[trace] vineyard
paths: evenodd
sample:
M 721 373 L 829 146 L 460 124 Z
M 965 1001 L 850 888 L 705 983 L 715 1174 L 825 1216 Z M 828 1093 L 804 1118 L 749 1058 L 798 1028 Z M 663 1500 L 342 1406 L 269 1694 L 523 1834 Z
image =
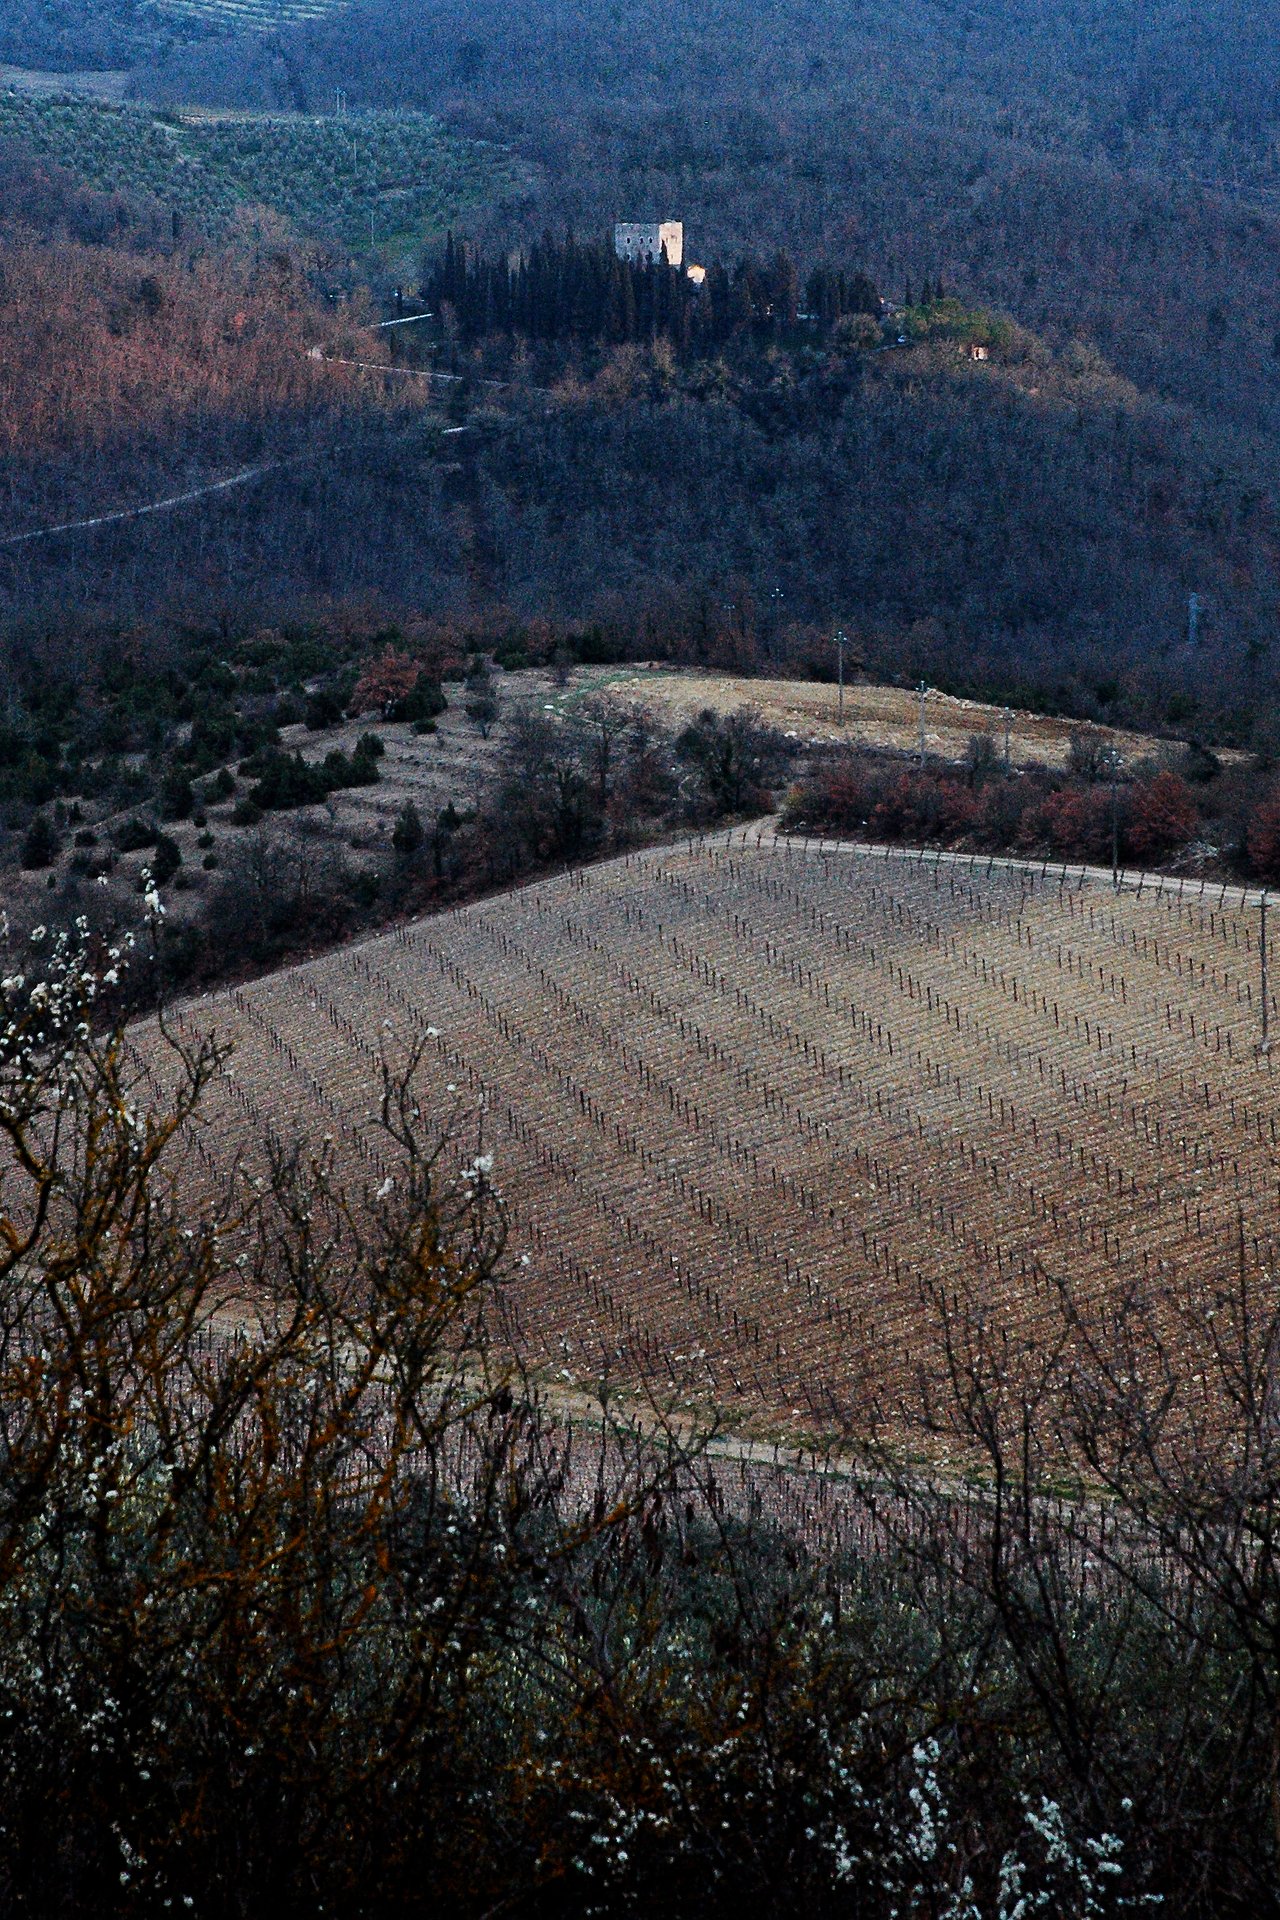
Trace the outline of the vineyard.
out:
M 0 138 L 20 141 L 42 158 L 75 173 L 97 189 L 147 195 L 213 232 L 225 231 L 240 206 L 269 205 L 306 230 L 367 247 L 372 229 L 376 245 L 419 243 L 441 233 L 467 209 L 513 186 L 515 166 L 500 149 L 448 136 L 428 114 L 375 110 L 316 118 L 290 116 L 182 117 L 67 96 L 49 97 L 11 90 L 0 92 Z
M 1159 1299 L 1248 1258 L 1265 1268 L 1277 1227 L 1276 1128 L 1269 1055 L 1259 1053 L 1259 910 L 1239 893 L 1160 882 L 1117 893 L 1076 873 L 939 857 L 786 845 L 754 831 L 626 857 L 448 914 L 184 1008 L 176 1018 L 187 1037 L 214 1027 L 237 1044 L 196 1149 L 207 1168 L 254 1139 L 333 1136 L 354 1178 L 381 1185 L 393 1160 L 372 1122 L 382 1062 L 423 1046 L 419 1096 L 434 1121 L 451 1121 L 461 1163 L 489 1154 L 510 1214 L 511 1315 L 527 1356 L 567 1379 L 594 1379 L 604 1363 L 763 1432 L 823 1429 L 912 1381 L 946 1307 L 980 1306 L 1012 1349 L 1046 1340 L 1060 1311 L 1059 1280 L 1101 1320 L 1136 1290 Z
M 167 15 L 198 20 L 202 23 L 235 32 L 267 31 L 286 25 L 323 18 L 339 9 L 346 0 L 162 0 L 161 11 Z

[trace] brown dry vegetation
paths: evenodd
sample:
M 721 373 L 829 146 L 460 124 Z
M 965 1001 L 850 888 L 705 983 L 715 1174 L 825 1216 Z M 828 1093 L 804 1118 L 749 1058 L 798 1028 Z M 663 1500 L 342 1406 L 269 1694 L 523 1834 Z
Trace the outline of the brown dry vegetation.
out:
M 103 445 L 123 434 L 200 425 L 215 417 L 221 426 L 264 420 L 286 411 L 315 409 L 345 391 L 350 383 L 343 370 L 307 357 L 322 328 L 336 340 L 341 328 L 320 314 L 286 249 L 279 247 L 258 258 L 222 254 L 165 260 L 65 242 L 52 246 L 18 240 L 5 248 L 0 318 L 0 363 L 4 364 L 0 452 L 25 454 Z
M 1254 1050 L 1258 1026 L 1257 908 L 1238 893 L 1165 884 L 1120 893 L 1057 870 L 851 851 L 801 852 L 743 833 L 617 860 L 447 914 L 183 1010 L 186 1032 L 215 1027 L 236 1042 L 235 1072 L 210 1105 L 209 1164 L 246 1138 L 330 1132 L 370 1181 L 391 1176 L 369 1132 L 369 1093 L 380 1055 L 427 1041 L 419 1096 L 434 1121 L 460 1114 L 464 1152 L 489 1151 L 510 1209 L 519 1336 L 527 1358 L 590 1379 L 606 1364 L 703 1403 L 720 1402 L 739 1426 L 832 1429 L 905 1392 L 933 1351 L 944 1313 L 979 1311 L 1013 1352 L 1045 1347 L 1061 1323 L 1064 1295 L 1105 1330 L 1134 1298 L 1162 1301 L 1175 1319 L 1181 1284 L 1232 1268 L 1242 1224 L 1249 1267 L 1266 1268 L 1276 1222 L 1273 1066 Z
M 838 690 L 835 685 L 784 679 L 758 679 L 733 674 L 622 669 L 608 676 L 611 687 L 620 696 L 640 697 L 656 712 L 682 725 L 705 708 L 727 714 L 747 705 L 756 709 L 764 722 L 804 743 L 838 743 L 915 752 L 919 742 L 919 695 L 911 689 L 851 681 L 845 688 L 845 724 L 838 717 Z M 1057 716 L 1015 711 L 1009 716 L 1012 763 L 1062 768 L 1069 764 L 1072 735 L 1083 733 L 1126 756 L 1143 757 L 1159 746 L 1150 736 Z M 1003 752 L 1005 721 L 1004 708 L 931 690 L 926 694 L 925 752 L 951 760 L 961 760 L 973 733 L 991 733 Z

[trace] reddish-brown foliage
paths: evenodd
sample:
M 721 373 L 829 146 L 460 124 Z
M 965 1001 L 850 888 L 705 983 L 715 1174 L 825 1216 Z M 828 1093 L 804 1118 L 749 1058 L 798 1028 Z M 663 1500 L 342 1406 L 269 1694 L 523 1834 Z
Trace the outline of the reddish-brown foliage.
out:
M 1110 803 L 1107 791 L 1099 788 L 1064 787 L 1046 796 L 1042 802 L 1024 815 L 1020 835 L 1023 844 L 1030 846 L 1046 842 L 1060 855 L 1074 857 L 1102 855 L 1109 843 L 1110 825 Z
M 389 646 L 384 654 L 368 666 L 357 683 L 352 695 L 351 711 L 358 715 L 374 711 L 383 713 L 414 690 L 423 670 L 421 664 Z
M 1126 839 L 1133 852 L 1140 858 L 1160 857 L 1184 845 L 1194 834 L 1197 822 L 1197 811 L 1193 797 L 1185 781 L 1172 771 L 1163 770 L 1153 780 L 1137 784 L 1130 797 Z
M 1280 787 L 1278 787 L 1254 809 L 1246 830 L 1246 845 L 1250 860 L 1259 874 L 1267 878 L 1280 878 Z
M 210 417 L 236 424 L 299 408 L 314 408 L 350 386 L 350 372 L 309 354 L 314 343 L 337 339 L 336 319 L 315 306 L 303 279 L 279 260 L 267 271 L 237 252 L 165 259 L 63 242 L 44 245 L 33 242 L 7 246 L 0 295 L 0 452 L 52 451 L 105 443 L 127 432 L 172 430 L 183 422 L 201 424 Z

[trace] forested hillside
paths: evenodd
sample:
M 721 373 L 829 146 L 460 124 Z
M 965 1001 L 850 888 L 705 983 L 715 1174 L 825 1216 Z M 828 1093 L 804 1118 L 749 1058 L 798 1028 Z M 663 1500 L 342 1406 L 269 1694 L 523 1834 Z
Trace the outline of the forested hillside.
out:
M 449 0 L 441 6 L 359 0 L 293 37 L 288 47 L 302 84 L 317 88 L 341 62 L 355 98 L 420 105 L 450 93 L 492 103 L 515 117 L 553 99 L 588 108 L 608 100 L 700 104 L 754 102 L 764 110 L 838 100 L 924 111 L 941 126 L 961 122 L 1065 152 L 1166 170 L 1178 165 L 1231 184 L 1272 185 L 1278 176 L 1272 137 L 1280 114 L 1269 21 L 1245 0 L 1224 0 L 1209 15 L 1186 0 L 1056 3 L 1052 0 L 978 0 L 959 9 L 936 0 L 843 0 L 831 7 L 814 0 L 734 0 L 711 9 L 705 0 L 641 0 L 621 11 L 600 0 L 566 0 L 513 11 L 494 0 Z M 255 64 L 232 52 L 209 64 L 209 80 L 243 89 L 272 86 L 271 48 Z
M 931 271 L 1009 307 L 1027 325 L 1091 337 L 1135 380 L 1270 434 L 1280 421 L 1277 187 L 1277 88 L 1264 19 L 1238 0 L 1215 10 L 1211 28 L 1186 0 L 1111 8 L 1003 0 L 953 9 L 929 0 L 825 7 L 808 0 L 710 7 L 702 0 L 614 11 L 600 0 L 512 10 L 481 0 L 404 7 L 366 1 L 287 37 L 198 49 L 157 70 L 148 85 L 251 105 L 323 104 L 340 84 L 356 99 L 441 110 L 457 125 L 509 140 L 544 169 L 544 191 L 523 221 L 526 238 L 548 225 L 594 231 L 627 208 L 682 216 L 701 247 L 787 246 L 802 260 L 852 250 L 891 293 Z
M 386 377 L 309 358 L 386 361 L 361 300 L 335 308 L 317 294 L 310 258 L 255 222 L 227 249 L 182 245 L 128 198 L 95 196 L 55 169 L 10 161 L 5 192 L 24 223 L 9 230 L 0 305 L 7 383 L 0 538 L 117 511 L 253 464 L 263 468 L 251 491 L 219 495 L 196 510 L 0 548 L 0 603 L 21 637 L 33 621 L 57 654 L 65 623 L 284 622 L 353 603 L 381 606 L 388 620 L 437 609 L 517 635 L 529 621 L 607 628 L 610 649 L 731 663 L 828 660 L 831 625 L 842 622 L 877 668 L 1099 717 L 1205 728 L 1229 739 L 1269 741 L 1279 545 L 1266 460 L 1227 429 L 1144 394 L 1085 342 L 1054 345 L 996 316 L 938 298 L 899 313 L 883 337 L 872 284 L 849 255 L 798 284 L 794 262 L 716 263 L 692 304 L 685 281 L 664 321 L 644 273 L 619 276 L 603 248 L 535 248 L 517 275 L 495 257 L 448 248 L 431 271 L 446 333 L 425 344 L 442 383 L 398 361 Z M 1187 646 L 1190 593 L 1202 604 L 1196 647 Z M 964 343 L 981 338 L 994 357 L 976 364 Z
M 140 619 L 199 581 L 265 620 L 358 600 L 398 617 L 426 605 L 481 622 L 607 626 L 612 646 L 726 660 L 819 658 L 839 621 L 884 670 L 1163 726 L 1195 723 L 1235 739 L 1271 736 L 1280 460 L 1280 223 L 1270 210 L 1276 99 L 1252 14 L 1235 7 L 1216 19 L 1208 58 L 1185 8 L 1054 8 L 998 0 L 957 14 L 922 0 L 905 5 L 633 8 L 616 17 L 595 0 L 513 11 L 475 0 L 404 6 L 362 0 L 323 17 L 154 49 L 133 71 L 134 90 L 185 108 L 171 117 L 6 99 L 7 126 L 40 168 L 54 162 L 131 196 L 128 228 L 112 236 L 92 198 L 63 229 L 162 252 L 232 237 L 246 207 L 266 200 L 302 231 L 380 245 L 365 271 L 415 257 L 442 332 L 397 334 L 398 383 L 349 384 L 304 425 L 277 410 L 246 439 L 236 382 L 257 379 L 239 335 L 217 337 L 228 404 L 199 411 L 199 432 L 148 400 L 139 415 L 170 422 L 142 458 L 132 415 L 103 440 L 99 398 L 70 406 L 66 444 L 9 454 L 7 532 L 135 500 L 151 475 L 308 451 L 306 469 L 272 467 L 259 489 L 191 515 L 44 545 L 0 565 L 0 596 L 21 619 L 53 602 L 79 618 Z M 658 212 L 684 219 L 689 254 L 713 269 L 699 299 L 680 283 L 678 328 L 643 310 L 644 281 L 548 321 L 530 290 L 549 242 L 569 232 L 603 287 L 613 218 Z M 966 360 L 960 332 L 917 324 L 921 289 L 943 282 L 998 346 L 989 365 Z M 119 364 L 114 314 L 91 301 L 78 322 L 90 364 Z M 451 282 L 436 239 L 448 223 L 470 247 L 461 283 Z M 876 292 L 903 303 L 908 352 L 877 327 Z M 34 353 L 22 379 L 59 393 L 58 345 Z M 197 97 L 261 117 L 202 122 L 184 110 Z M 781 319 L 804 303 L 825 315 L 817 335 L 793 336 Z M 143 366 L 156 316 L 124 303 Z M 15 293 L 3 296 L 15 340 L 27 325 Z M 237 242 L 261 256 L 261 223 Z
M 121 68 L 166 54 L 210 31 L 198 19 L 165 12 L 148 0 L 8 0 L 0 19 L 0 62 L 35 69 L 61 70 Z
M 63 72 L 129 67 L 215 36 L 265 30 L 318 18 L 331 9 L 336 0 L 7 0 L 0 21 L 0 63 Z

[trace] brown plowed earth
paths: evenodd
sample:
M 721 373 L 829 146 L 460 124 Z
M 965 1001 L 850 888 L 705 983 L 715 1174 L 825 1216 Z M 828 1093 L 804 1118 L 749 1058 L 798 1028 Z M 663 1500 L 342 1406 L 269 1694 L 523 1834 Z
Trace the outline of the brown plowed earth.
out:
M 1174 1339 L 1179 1300 L 1205 1279 L 1234 1271 L 1242 1240 L 1253 1271 L 1270 1272 L 1280 1219 L 1274 1067 L 1258 1051 L 1258 908 L 1238 892 L 1159 881 L 1119 892 L 1087 875 L 874 849 L 794 846 L 743 830 L 618 859 L 429 919 L 177 1010 L 186 1037 L 213 1028 L 236 1043 L 232 1075 L 212 1088 L 197 1151 L 203 1178 L 263 1136 L 332 1135 L 352 1181 L 375 1188 L 394 1175 L 393 1155 L 374 1127 L 379 1061 L 424 1044 L 419 1099 L 431 1123 L 455 1122 L 457 1163 L 488 1152 L 511 1218 L 508 1290 L 524 1356 L 556 1378 L 591 1380 L 603 1364 L 691 1403 L 717 1403 L 744 1432 L 824 1431 L 912 1388 L 919 1365 L 936 1360 L 939 1301 L 982 1310 L 1010 1351 L 1035 1355 L 1059 1325 L 1061 1279 L 1103 1320 L 1128 1293 L 1167 1303 Z M 161 1080 L 166 1070 L 154 1026 L 139 1026 L 133 1042 Z

